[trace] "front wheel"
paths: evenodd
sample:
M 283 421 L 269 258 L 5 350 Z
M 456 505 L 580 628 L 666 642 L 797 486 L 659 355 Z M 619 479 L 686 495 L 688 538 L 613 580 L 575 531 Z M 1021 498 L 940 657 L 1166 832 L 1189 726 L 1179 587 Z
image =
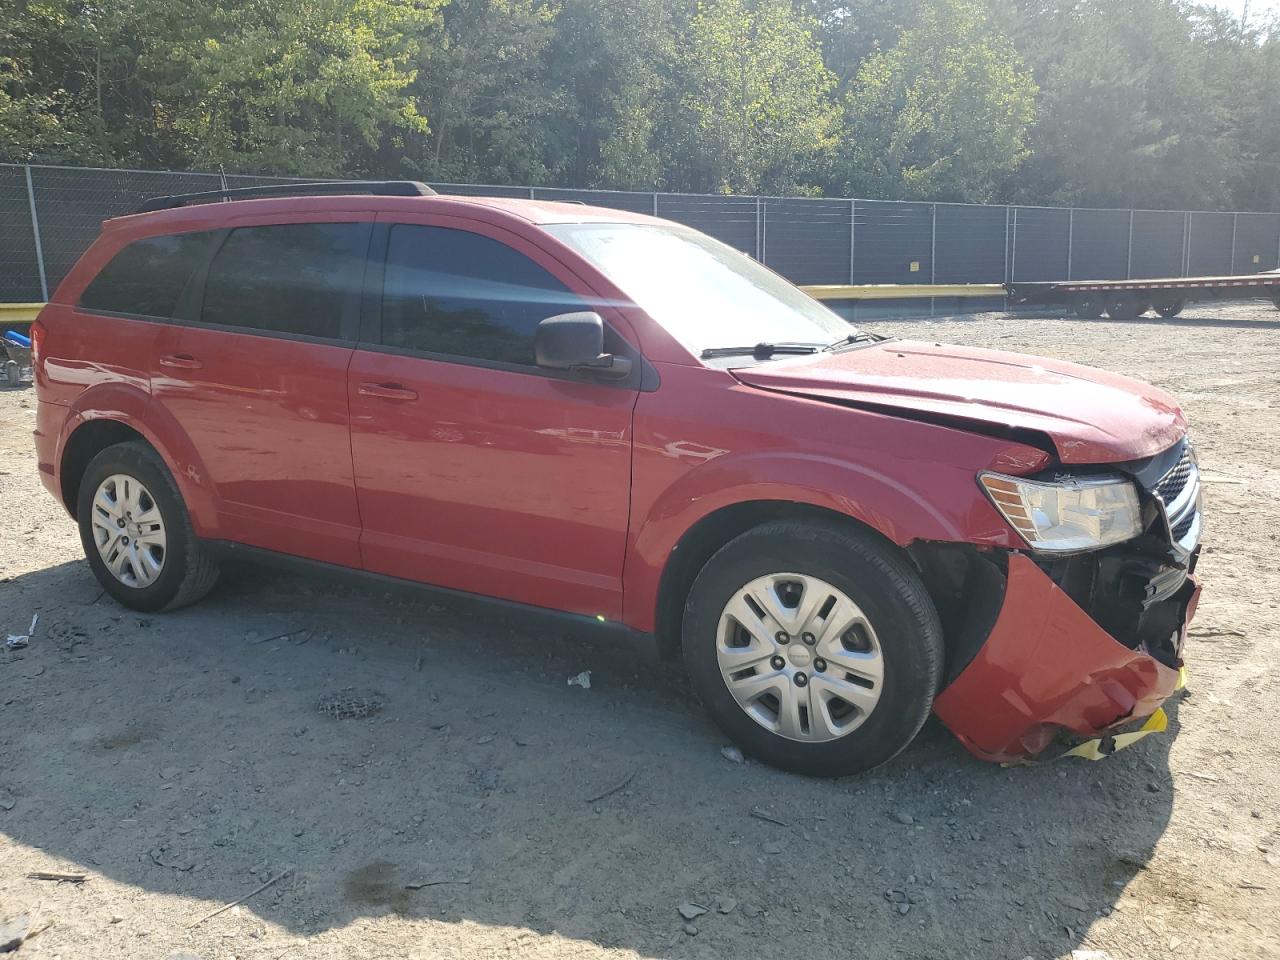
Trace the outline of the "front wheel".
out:
M 155 451 L 141 442 L 127 442 L 105 448 L 90 461 L 81 481 L 77 503 L 77 517 L 86 558 L 102 587 L 124 606 L 149 612 L 189 605 L 205 596 L 217 580 L 218 568 L 207 547 L 195 536 L 184 502 L 167 467 Z
M 745 752 L 776 767 L 806 775 L 836 777 L 861 772 L 885 762 L 906 747 L 926 720 L 940 681 L 943 658 L 942 633 L 936 609 L 906 557 L 861 530 L 805 522 L 775 522 L 745 532 L 714 555 L 697 577 L 686 605 L 682 650 L 694 689 L 720 728 Z

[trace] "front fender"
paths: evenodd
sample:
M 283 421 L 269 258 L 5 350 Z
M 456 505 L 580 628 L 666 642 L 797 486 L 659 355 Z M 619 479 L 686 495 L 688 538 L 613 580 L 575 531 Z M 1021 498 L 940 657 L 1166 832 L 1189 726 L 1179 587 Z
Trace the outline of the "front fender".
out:
M 798 503 L 825 509 L 855 519 L 902 547 L 919 540 L 965 543 L 993 547 L 1017 548 L 1012 531 L 980 492 L 970 468 L 935 462 L 920 474 L 920 483 L 909 483 L 872 466 L 793 450 L 722 455 L 687 471 L 657 495 L 643 517 L 632 527 L 635 531 L 625 570 L 626 621 L 640 630 L 654 630 L 656 601 L 664 565 L 685 533 L 713 512 L 738 504 L 764 501 Z
M 95 421 L 108 420 L 117 421 L 141 434 L 159 454 L 173 475 L 191 517 L 194 529 L 199 536 L 212 538 L 218 535 L 218 503 L 205 466 L 190 439 L 171 413 L 139 386 L 117 383 L 107 383 L 85 389 L 72 402 L 58 441 L 56 459 L 60 484 L 64 456 L 72 437 L 76 431 Z

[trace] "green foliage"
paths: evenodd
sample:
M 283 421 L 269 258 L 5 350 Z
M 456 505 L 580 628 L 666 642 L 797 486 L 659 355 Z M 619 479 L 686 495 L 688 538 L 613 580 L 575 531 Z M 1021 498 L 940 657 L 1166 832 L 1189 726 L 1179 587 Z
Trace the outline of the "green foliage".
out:
M 938 0 L 927 7 L 918 22 L 902 33 L 896 45 L 864 60 L 847 94 L 849 188 L 856 194 L 890 198 L 988 201 L 995 197 L 1003 180 L 1027 157 L 1026 134 L 1034 114 L 1036 88 L 1010 41 L 996 33 L 975 0 Z
M 542 183 L 610 188 L 782 193 L 1127 206 L 1280 209 L 1280 35 L 1275 19 L 1242 24 L 1213 5 L 1180 0 L 298 0 L 0 0 L 0 160 L 316 175 L 414 176 L 439 181 Z
M 799 15 L 790 0 L 704 0 L 689 25 L 689 38 L 678 57 L 681 80 L 680 105 L 690 126 L 684 159 L 689 186 L 724 192 L 801 189 L 806 174 L 834 147 L 839 111 L 831 96 L 836 82 L 825 66 L 813 31 L 815 24 Z

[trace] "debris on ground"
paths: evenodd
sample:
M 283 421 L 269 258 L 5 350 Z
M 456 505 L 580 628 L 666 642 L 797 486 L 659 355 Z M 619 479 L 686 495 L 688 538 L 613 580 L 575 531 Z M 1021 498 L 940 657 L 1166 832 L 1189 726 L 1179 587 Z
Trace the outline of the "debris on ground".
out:
M 292 872 L 292 868 L 288 868 L 265 882 L 258 887 L 236 900 L 219 908 L 188 925 L 189 930 L 250 899 L 288 875 Z
M 726 746 L 721 749 L 720 753 L 723 758 L 731 762 L 740 764 L 745 762 L 745 758 L 741 750 L 734 746 Z
M 767 813 L 759 808 L 753 808 L 750 812 L 750 816 L 768 822 L 784 827 L 789 827 L 788 823 Z
M 915 821 L 912 815 L 903 811 L 896 811 L 892 814 L 892 818 L 898 823 L 904 825 L 912 825 Z
M 578 686 L 584 689 L 590 689 L 591 685 L 591 671 L 587 670 L 568 678 L 567 685 L 572 686 Z
M 681 916 L 687 921 L 691 921 L 710 912 L 707 908 L 699 904 L 690 901 L 686 901 L 678 906 L 678 910 Z
M 435 880 L 410 882 L 404 885 L 404 889 L 409 890 L 417 890 L 429 887 L 441 885 L 470 885 L 471 879 L 439 879 Z
M 12 650 L 19 650 L 27 647 L 35 633 L 39 617 L 39 613 L 33 614 L 33 616 L 27 633 L 23 635 L 8 635 L 6 645 L 7 649 Z
M 322 695 L 316 702 L 316 709 L 324 715 L 338 720 L 366 718 L 380 713 L 385 705 L 385 697 L 374 691 L 360 691 L 349 688 L 336 692 Z
M 737 902 L 733 897 L 718 897 L 716 901 L 716 908 L 719 913 L 724 914 L 729 914 L 736 908 Z
M 87 875 L 80 873 L 64 873 L 37 871 L 27 873 L 27 878 L 36 880 L 62 882 L 66 882 L 78 884 L 85 882 Z
M 587 799 L 585 802 L 592 803 L 605 798 L 620 791 L 630 784 L 637 772 L 633 770 L 622 781 L 598 794 Z
M 682 927 L 685 933 L 690 936 L 696 936 L 699 932 L 697 926 L 691 923 L 687 923 Z

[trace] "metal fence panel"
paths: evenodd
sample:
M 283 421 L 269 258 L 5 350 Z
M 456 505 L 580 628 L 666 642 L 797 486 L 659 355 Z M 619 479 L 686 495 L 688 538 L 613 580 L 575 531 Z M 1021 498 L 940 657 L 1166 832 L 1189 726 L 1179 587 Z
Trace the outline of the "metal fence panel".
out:
M 1192 212 L 1190 216 L 1189 235 L 1189 257 L 1188 276 L 1215 276 L 1231 273 L 1231 248 L 1233 228 L 1233 215 L 1229 213 L 1207 212 Z
M 43 300 L 34 235 L 32 226 L 25 168 L 15 167 L 0 167 L 0 302 L 38 302 Z
M 685 224 L 708 234 L 737 249 L 761 259 L 767 241 L 758 221 L 757 198 L 704 195 L 658 194 L 658 216 Z
M 855 204 L 853 283 L 929 283 L 932 270 L 932 204 L 907 202 L 858 200 Z
M 639 213 L 652 214 L 654 205 L 653 193 L 584 190 L 535 187 L 533 191 L 534 198 L 540 200 L 566 201 Z
M 1245 274 L 1277 269 L 1277 257 L 1280 252 L 1280 215 L 1270 214 L 1240 213 L 1235 228 L 1234 256 L 1231 272 L 1235 274 Z
M 1109 280 L 1126 278 L 1129 271 L 1129 253 L 1130 211 L 1120 210 L 1076 209 L 1073 215 L 1071 258 L 1072 262 L 1072 278 L 1077 279 Z
M 762 202 L 762 229 L 767 239 L 765 264 L 797 284 L 818 284 L 842 282 L 848 276 L 850 265 L 850 204 L 847 200 L 766 198 Z
M 983 206 L 936 203 L 933 280 L 938 283 L 999 283 L 1005 280 L 1005 242 L 1006 208 L 997 206 Z
M 147 197 L 219 189 L 220 177 L 210 174 L 180 174 L 156 172 L 130 172 L 124 177 L 118 171 L 51 167 L 32 167 L 32 176 L 50 291 L 54 289 L 97 235 L 103 220 L 134 212 Z
M 1010 251 L 1009 278 L 1029 282 L 1064 280 L 1071 276 L 1069 239 L 1072 228 L 1072 214 L 1069 210 L 1057 208 L 1013 207 L 1009 214 Z
M 1183 267 L 1185 214 L 1180 212 L 1156 211 L 1135 211 L 1133 219 L 1132 261 L 1130 273 L 1133 278 L 1174 277 L 1181 276 Z

